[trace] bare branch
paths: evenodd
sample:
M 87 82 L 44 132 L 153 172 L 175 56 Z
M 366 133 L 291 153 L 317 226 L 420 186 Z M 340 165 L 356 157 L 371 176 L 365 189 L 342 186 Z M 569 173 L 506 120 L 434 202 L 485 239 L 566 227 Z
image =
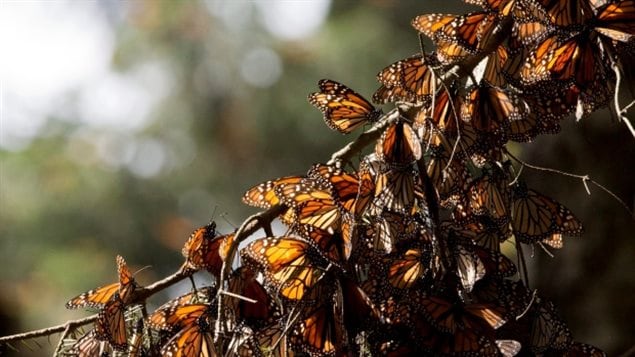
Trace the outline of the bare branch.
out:
M 86 325 L 91 323 L 97 320 L 98 314 L 95 314 L 81 319 L 73 320 L 69 321 L 63 324 L 42 329 L 8 336 L 0 337 L 0 343 L 8 343 L 13 341 L 17 341 L 31 339 L 39 337 L 48 336 L 69 330 L 69 331 L 78 327 Z
M 616 76 L 615 90 L 614 97 L 614 103 L 615 111 L 618 117 L 618 119 L 624 122 L 633 137 L 635 138 L 635 129 L 629 120 L 625 115 L 628 109 L 632 106 L 635 101 L 631 102 L 629 105 L 622 109 L 619 103 L 619 95 L 620 91 L 619 90 L 621 82 L 621 73 L 617 64 L 618 63 L 613 63 L 612 67 Z

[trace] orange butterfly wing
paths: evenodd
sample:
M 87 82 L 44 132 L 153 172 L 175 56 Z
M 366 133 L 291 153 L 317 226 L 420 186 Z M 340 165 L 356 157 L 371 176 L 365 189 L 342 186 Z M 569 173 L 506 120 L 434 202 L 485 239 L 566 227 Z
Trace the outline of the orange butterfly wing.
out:
M 347 134 L 358 128 L 370 122 L 376 121 L 381 114 L 380 110 L 375 109 L 373 105 L 356 92 L 344 85 L 332 80 L 324 79 L 318 82 L 321 91 L 309 95 L 309 102 L 323 112 L 325 123 L 332 129 Z
M 124 259 L 120 256 L 116 256 L 116 260 L 118 268 L 119 283 L 115 283 L 87 291 L 73 298 L 66 303 L 66 307 L 69 309 L 74 309 L 82 307 L 103 308 L 117 292 L 122 300 L 127 300 L 134 289 L 135 285 L 133 277 L 126 264 Z

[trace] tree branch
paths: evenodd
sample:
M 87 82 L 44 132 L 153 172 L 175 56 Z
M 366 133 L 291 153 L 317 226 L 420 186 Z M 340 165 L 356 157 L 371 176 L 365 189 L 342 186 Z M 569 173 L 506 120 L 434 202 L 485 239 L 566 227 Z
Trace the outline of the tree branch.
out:
M 619 90 L 621 82 L 621 73 L 617 64 L 613 63 L 612 67 L 616 76 L 616 80 L 614 98 L 614 102 L 615 110 L 617 114 L 619 120 L 623 121 L 627 127 L 633 137 L 635 138 L 635 129 L 628 119 L 625 115 L 627 111 L 635 102 L 631 102 L 629 105 L 624 108 L 620 108 L 619 97 Z
M 63 324 L 42 329 L 23 333 L 0 337 L 0 343 L 8 343 L 13 341 L 17 341 L 36 338 L 39 337 L 47 336 L 69 330 L 69 331 L 75 328 L 92 323 L 98 318 L 98 314 L 95 314 L 81 319 L 73 320 L 69 321 Z

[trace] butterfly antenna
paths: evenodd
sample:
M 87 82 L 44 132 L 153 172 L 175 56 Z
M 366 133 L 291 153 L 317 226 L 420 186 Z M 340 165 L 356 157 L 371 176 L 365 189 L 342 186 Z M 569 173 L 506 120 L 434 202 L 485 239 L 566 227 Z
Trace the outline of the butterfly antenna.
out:
M 210 220 L 209 224 L 210 224 L 214 223 L 214 219 L 216 216 L 216 212 L 218 208 L 218 205 L 216 204 L 213 209 Z
M 239 228 L 236 225 L 227 218 L 228 214 L 229 213 L 225 212 L 223 213 L 222 213 L 218 216 L 221 218 L 228 224 L 234 228 L 234 230 L 237 230 Z
M 139 273 L 147 269 L 151 269 L 152 267 L 152 265 L 147 265 L 139 269 L 133 273 L 133 277 L 137 275 Z

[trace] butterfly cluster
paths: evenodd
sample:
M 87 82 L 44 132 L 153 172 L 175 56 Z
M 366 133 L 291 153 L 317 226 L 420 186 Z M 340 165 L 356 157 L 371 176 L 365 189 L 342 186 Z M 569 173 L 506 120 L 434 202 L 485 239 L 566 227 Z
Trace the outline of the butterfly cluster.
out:
M 635 0 L 464 0 L 482 9 L 465 15 L 423 14 L 412 19 L 413 28 L 433 41 L 436 50 L 397 61 L 378 72 L 379 89 L 371 96 L 375 105 L 395 104 L 388 114 L 344 84 L 328 79 L 318 81 L 318 91 L 308 95 L 309 102 L 320 110 L 328 127 L 346 135 L 369 124 L 383 130 L 371 151 L 354 162 L 315 164 L 304 174 L 275 178 L 248 189 L 241 200 L 249 206 L 276 211 L 286 230 L 281 236 L 268 232 L 239 246 L 240 266 L 228 265 L 238 244 L 235 233 L 219 234 L 213 222 L 194 231 L 183 247 L 184 262 L 179 272 L 187 276 L 203 269 L 212 275 L 213 283 L 171 300 L 147 315 L 139 314 L 134 294 L 138 287 L 123 260 L 118 256 L 119 282 L 81 294 L 67 303 L 68 308 L 91 307 L 100 311 L 93 329 L 74 340 L 63 350 L 66 355 L 92 356 L 110 352 L 117 354 L 180 356 L 236 355 L 241 356 L 398 356 L 421 355 L 446 356 L 605 356 L 598 348 L 575 341 L 553 303 L 528 286 L 524 261 L 506 256 L 505 244 L 520 253 L 523 245 L 545 249 L 561 249 L 566 236 L 580 236 L 584 230 L 578 218 L 560 202 L 527 186 L 505 145 L 509 142 L 532 142 L 538 135 L 558 133 L 560 120 L 575 112 L 579 118 L 607 104 L 615 89 L 615 74 L 633 54 L 635 29 Z M 467 81 L 452 75 L 452 68 L 476 56 L 486 61 L 483 72 Z M 232 271 L 224 282 L 224 268 Z

